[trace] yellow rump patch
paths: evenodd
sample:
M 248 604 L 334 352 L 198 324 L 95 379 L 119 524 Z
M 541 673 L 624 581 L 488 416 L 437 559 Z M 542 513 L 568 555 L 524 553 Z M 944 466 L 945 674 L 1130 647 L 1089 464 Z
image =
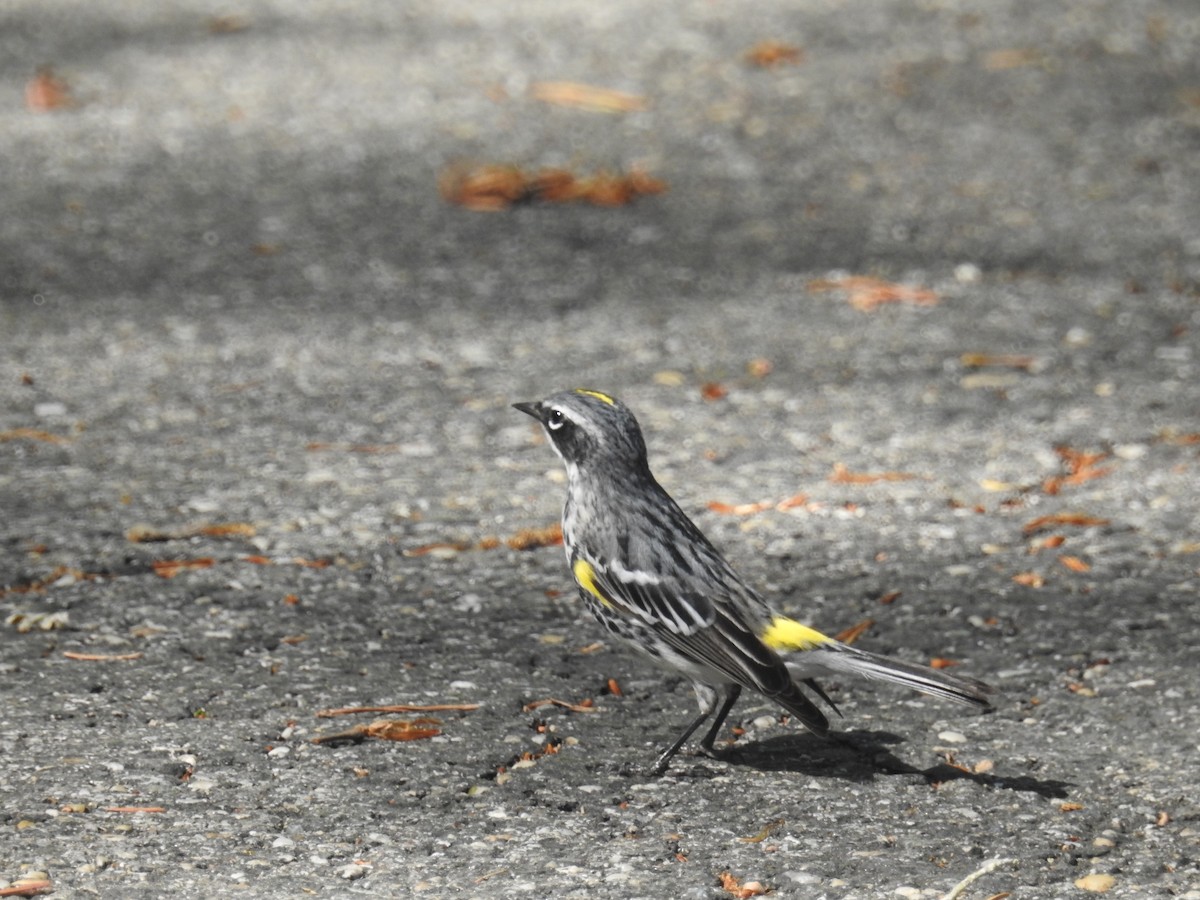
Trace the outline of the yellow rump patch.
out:
M 833 639 L 805 625 L 783 616 L 776 616 L 760 636 L 766 645 L 775 650 L 810 650 L 824 644 L 835 643 Z
M 596 584 L 596 575 L 594 567 L 584 559 L 577 559 L 573 565 L 572 569 L 575 580 L 581 587 L 595 598 L 605 607 L 612 608 L 612 603 L 601 593 Z
M 575 393 L 592 397 L 601 401 L 609 405 L 615 405 L 615 399 L 607 394 L 595 390 L 578 388 L 574 391 Z

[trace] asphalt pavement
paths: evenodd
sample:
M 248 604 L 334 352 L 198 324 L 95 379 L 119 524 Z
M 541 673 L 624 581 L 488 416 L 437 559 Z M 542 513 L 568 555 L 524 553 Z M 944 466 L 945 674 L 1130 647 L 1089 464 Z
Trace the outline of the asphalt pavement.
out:
M 959 898 L 1200 897 L 1199 739 L 1200 407 L 1200 11 L 1192 0 L 1017 2 L 604 3 L 83 3 L 9 0 L 0 23 L 0 887 L 82 897 L 318 896 Z M 661 779 L 645 771 L 695 710 L 689 688 L 607 641 L 576 600 L 560 548 L 546 538 L 564 498 L 560 466 L 530 421 L 508 405 L 580 384 L 621 395 L 643 422 L 655 474 L 746 577 L 785 612 L 830 634 L 858 627 L 858 646 L 960 671 L 998 688 L 995 710 L 980 714 L 880 685 L 831 679 L 840 740 L 814 738 L 761 698 L 743 697 L 730 719 L 721 760 L 684 752 Z M 439 708 L 322 716 L 322 711 L 402 705 Z M 666 189 L 634 198 L 627 189 L 650 178 Z

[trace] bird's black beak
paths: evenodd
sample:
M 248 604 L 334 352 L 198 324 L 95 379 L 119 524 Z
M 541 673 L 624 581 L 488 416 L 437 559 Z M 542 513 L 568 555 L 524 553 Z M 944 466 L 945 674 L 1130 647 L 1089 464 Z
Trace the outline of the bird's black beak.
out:
M 541 412 L 541 406 L 540 402 L 519 402 L 511 405 L 516 409 L 541 421 L 542 417 Z

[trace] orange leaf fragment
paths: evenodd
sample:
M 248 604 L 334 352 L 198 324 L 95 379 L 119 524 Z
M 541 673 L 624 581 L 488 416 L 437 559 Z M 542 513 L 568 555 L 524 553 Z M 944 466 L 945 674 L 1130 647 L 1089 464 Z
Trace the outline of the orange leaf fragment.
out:
M 445 170 L 439 178 L 439 190 L 445 200 L 475 211 L 499 211 L 525 198 L 527 194 L 527 176 L 516 166 L 488 164 L 473 168 L 451 167 Z
M 701 386 L 701 395 L 705 401 L 716 401 L 725 398 L 728 394 L 728 389 L 717 382 L 707 382 Z
M 770 374 L 773 370 L 773 365 L 772 361 L 766 358 L 761 357 L 753 359 L 747 363 L 746 368 L 748 374 L 752 377 L 759 379 L 763 378 Z
M 403 555 L 411 557 L 417 557 L 442 552 L 460 552 L 470 548 L 469 544 L 461 542 L 433 542 L 428 544 L 406 549 L 403 551 Z
M 167 579 L 175 577 L 184 570 L 209 568 L 215 565 L 215 559 L 207 557 L 185 560 L 159 560 L 151 563 L 151 567 L 155 574 Z
M 867 485 L 882 482 L 897 482 L 915 479 L 916 475 L 900 472 L 863 473 L 852 472 L 844 463 L 836 462 L 833 471 L 828 478 L 831 483 Z
M 563 541 L 561 523 L 554 524 L 541 528 L 522 529 L 507 539 L 506 543 L 513 550 L 527 550 L 550 546 L 560 546 Z
M 876 623 L 873 619 L 867 618 L 843 630 L 836 635 L 835 639 L 846 644 L 852 644 L 857 641 L 859 637 Z
M 1072 802 L 1068 801 L 1060 804 L 1059 808 L 1061 812 L 1070 812 L 1083 810 L 1085 808 L 1083 804 L 1078 802 Z
M 323 735 L 313 738 L 312 742 L 318 744 L 351 741 L 357 742 L 367 739 L 376 739 L 396 741 L 410 741 L 430 738 L 441 734 L 440 728 L 434 727 L 441 724 L 439 720 L 430 718 L 419 718 L 414 720 L 394 719 L 378 719 L 369 724 L 356 726 L 344 732 L 330 735 Z
M 1035 588 L 1039 588 L 1045 585 L 1045 581 L 1044 577 L 1038 573 L 1031 571 L 1017 574 L 1012 577 L 1013 581 L 1024 586 Z
M 31 440 L 57 444 L 70 443 L 69 439 L 42 430 L 25 427 L 21 427 L 0 432 L 0 442 L 4 442 L 16 440 Z
M 803 61 L 803 51 L 797 46 L 775 40 L 767 39 L 756 44 L 747 51 L 746 59 L 750 64 L 764 68 L 768 68 L 784 64 L 797 65 Z
M 886 303 L 904 302 L 920 306 L 936 306 L 940 299 L 939 295 L 930 289 L 903 285 L 868 276 L 846 276 L 841 278 L 813 280 L 808 283 L 807 288 L 811 293 L 838 291 L 845 293 L 850 304 L 856 310 L 869 312 Z
M 530 190 L 533 195 L 548 202 L 570 202 L 581 199 L 583 192 L 579 179 L 569 170 L 554 168 L 544 168 L 535 174 L 530 181 Z
M 710 510 L 719 514 L 744 516 L 758 513 L 773 508 L 774 504 L 768 501 L 732 505 L 716 501 L 710 501 L 707 505 Z
M 406 741 L 424 739 L 436 736 L 441 733 L 440 729 L 432 726 L 441 725 L 440 721 L 433 718 L 419 718 L 414 720 L 392 719 L 379 719 L 366 726 L 367 737 L 396 741 Z
M 569 81 L 534 82 L 529 89 L 533 98 L 545 103 L 603 113 L 616 113 L 646 110 L 647 103 L 644 97 L 626 92 Z
M 765 895 L 769 890 L 757 881 L 750 881 L 743 883 L 729 872 L 725 871 L 719 874 L 720 885 L 723 890 L 738 900 L 746 900 L 751 897 Z
M 69 84 L 55 74 L 51 66 L 43 66 L 38 68 L 33 78 L 28 81 L 25 88 L 25 100 L 27 108 L 34 112 L 44 112 L 70 108 L 76 105 L 71 97 Z
M 311 559 L 300 557 L 296 557 L 291 561 L 295 564 L 304 567 L 316 569 L 323 569 L 331 565 L 331 561 L 323 558 Z
M 606 686 L 609 694 L 613 696 L 623 696 L 623 693 L 618 681 L 614 678 L 609 678 L 606 683 Z
M 1163 439 L 1167 443 L 1176 445 L 1185 446 L 1200 444 L 1200 431 L 1193 433 L 1180 434 L 1174 433 L 1166 435 Z
M 945 669 L 961 665 L 959 661 L 947 658 L 935 657 L 929 663 L 930 667 L 938 670 Z
M 803 493 L 799 493 L 784 499 L 776 503 L 774 508 L 779 511 L 783 511 L 797 507 L 806 505 L 808 502 L 808 495 Z
M 1061 446 L 1055 448 L 1067 469 L 1068 474 L 1064 476 L 1052 476 L 1043 482 L 1043 492 L 1055 496 L 1065 485 L 1077 485 L 1090 480 L 1108 475 L 1112 471 L 1111 467 L 1097 468 L 1097 463 L 1109 457 L 1104 452 L 1090 453 L 1075 450 L 1069 447 Z
M 254 524 L 235 522 L 203 526 L 197 529 L 198 534 L 214 537 L 254 537 L 257 532 Z
M 244 556 L 238 557 L 244 562 L 257 565 L 273 565 L 273 560 L 268 557 L 260 555 L 246 555 Z
M 1089 563 L 1077 557 L 1069 555 L 1060 555 L 1058 558 L 1059 563 L 1069 570 L 1076 572 L 1085 572 L 1090 571 L 1091 567 Z
M 1088 527 L 1109 525 L 1110 520 L 1073 512 L 1062 512 L 1038 517 L 1027 522 L 1022 529 L 1024 534 L 1029 535 L 1054 526 L 1069 526 Z
M 1036 553 L 1044 549 L 1055 549 L 1063 545 L 1066 539 L 1064 535 L 1057 534 L 1053 535 L 1049 535 L 1042 539 L 1031 544 L 1029 551 L 1031 553 Z
M 144 654 L 140 652 L 135 652 L 123 654 L 94 654 L 71 651 L 64 651 L 63 655 L 65 658 L 77 661 L 94 661 L 98 662 L 125 661 L 136 660 L 142 658 Z
M 18 878 L 8 886 L 0 889 L 0 897 L 33 897 L 45 893 L 52 892 L 53 884 L 50 880 L 39 878 Z

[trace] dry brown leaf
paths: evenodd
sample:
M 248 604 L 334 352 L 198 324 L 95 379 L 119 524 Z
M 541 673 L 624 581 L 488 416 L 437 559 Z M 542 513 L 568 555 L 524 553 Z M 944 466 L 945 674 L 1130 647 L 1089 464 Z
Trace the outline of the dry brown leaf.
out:
M 806 285 L 810 293 L 837 291 L 845 293 L 851 306 L 860 311 L 869 312 L 886 303 L 905 302 L 920 306 L 936 306 L 940 299 L 937 293 L 926 288 L 907 286 L 868 276 L 846 276 L 841 278 L 812 280 Z
M 857 641 L 859 637 L 875 624 L 875 620 L 867 618 L 847 628 L 835 635 L 835 639 L 846 644 L 852 644 Z
M 1043 492 L 1052 495 L 1058 494 L 1063 486 L 1077 485 L 1096 478 L 1102 477 L 1111 473 L 1112 467 L 1096 468 L 1098 463 L 1108 458 L 1108 454 L 1103 452 L 1087 453 L 1068 447 L 1062 446 L 1054 448 L 1063 461 L 1068 474 L 1061 476 L 1051 476 L 1043 482 Z
M 550 546 L 561 546 L 563 542 L 563 536 L 560 522 L 541 528 L 522 529 L 507 539 L 506 543 L 511 549 L 521 551 Z
M 222 537 L 252 537 L 256 535 L 256 527 L 248 523 L 220 523 L 211 525 L 201 525 L 173 531 L 157 529 L 151 526 L 142 524 L 132 526 L 126 533 L 126 539 L 134 543 L 161 542 L 184 539 L 197 536 Z
M 6 887 L 0 888 L 0 897 L 33 897 L 45 893 L 53 892 L 53 884 L 50 880 L 40 877 L 40 872 L 37 877 L 19 878 Z
M 4 442 L 16 440 L 31 440 L 57 444 L 70 443 L 70 439 L 41 430 L 25 427 L 21 427 L 0 432 L 0 442 Z
M 607 690 L 610 695 L 619 697 L 623 696 L 623 692 L 618 681 L 614 678 L 608 678 L 606 684 Z
M 647 102 L 644 97 L 626 92 L 569 81 L 534 82 L 529 89 L 534 99 L 550 104 L 603 113 L 617 113 L 639 111 L 647 108 Z
M 745 57 L 750 64 L 764 68 L 769 68 L 784 64 L 791 65 L 799 65 L 803 60 L 803 50 L 797 46 L 775 40 L 767 39 L 756 44 L 747 51 Z
M 1043 587 L 1045 583 L 1045 579 L 1041 574 L 1031 571 L 1017 574 L 1011 577 L 1013 581 L 1024 586 L 1035 588 Z
M 720 885 L 723 890 L 738 900 L 746 900 L 751 897 L 765 895 L 769 890 L 757 881 L 742 882 L 726 870 L 719 874 Z
M 947 658 L 936 657 L 931 660 L 929 664 L 931 668 L 940 670 L 962 665 L 959 661 Z
M 881 482 L 895 482 L 911 480 L 915 478 L 914 474 L 899 472 L 864 473 L 852 472 L 844 463 L 837 462 L 828 478 L 831 483 L 840 484 L 851 484 L 866 485 Z
M 744 516 L 751 515 L 773 508 L 774 504 L 768 501 L 732 505 L 717 501 L 710 501 L 707 505 L 708 509 L 719 514 Z
M 759 379 L 763 378 L 770 374 L 773 370 L 773 365 L 772 361 L 766 358 L 761 357 L 750 360 L 746 365 L 747 374 L 754 378 Z
M 431 738 L 441 734 L 440 728 L 434 727 L 441 724 L 439 720 L 430 718 L 419 718 L 414 720 L 394 719 L 379 719 L 369 724 L 356 726 L 344 732 L 330 735 L 322 735 L 312 739 L 312 743 L 317 744 L 375 739 L 395 741 L 411 741 Z
M 463 542 L 433 542 L 428 544 L 406 549 L 402 551 L 404 556 L 413 557 L 423 556 L 444 551 L 460 552 L 470 549 L 471 544 Z
M 135 652 L 123 654 L 94 654 L 71 651 L 64 651 L 63 656 L 68 659 L 78 661 L 112 662 L 113 661 L 127 661 L 141 659 L 144 654 L 140 652 Z
M 1047 536 L 1041 540 L 1033 542 L 1028 549 L 1031 554 L 1035 554 L 1044 549 L 1056 549 L 1064 544 L 1066 539 L 1063 535 L 1056 534 Z
M 1072 526 L 1085 527 L 1102 526 L 1110 524 L 1110 520 L 1073 512 L 1062 512 L 1038 517 L 1027 522 L 1022 529 L 1024 534 L 1030 535 L 1054 526 Z
M 207 557 L 185 560 L 158 560 L 151 563 L 151 567 L 155 574 L 167 579 L 174 577 L 186 570 L 209 568 L 215 565 L 215 559 Z
M 523 711 L 529 712 L 544 706 L 551 705 L 560 707 L 575 712 L 579 712 L 588 713 L 597 711 L 593 701 L 589 698 L 584 700 L 577 704 L 566 701 L 556 698 L 546 698 L 540 700 L 532 701 L 526 704 L 522 707 Z
M 1200 432 L 1188 433 L 1183 434 L 1173 433 L 1165 435 L 1162 439 L 1165 442 L 1171 444 L 1185 446 L 1200 444 Z
M 488 164 L 472 168 L 452 166 L 444 170 L 439 179 L 439 189 L 444 199 L 474 211 L 499 211 L 527 197 L 528 181 L 524 173 L 516 166 Z
M 1036 357 L 1025 355 L 976 353 L 968 352 L 960 355 L 960 364 L 967 368 L 980 368 L 995 367 L 1012 368 L 1029 371 L 1037 365 Z
M 614 173 L 601 169 L 588 176 L 580 177 L 563 169 L 545 168 L 529 176 L 516 166 L 484 165 L 472 168 L 461 166 L 449 166 L 439 178 L 439 188 L 446 201 L 477 211 L 499 211 L 517 203 L 538 200 L 545 202 L 586 202 L 599 206 L 619 206 L 627 204 L 642 196 L 663 193 L 668 189 L 666 183 L 634 167 L 625 173 Z
M 1072 802 L 1068 801 L 1060 804 L 1059 808 L 1061 812 L 1070 812 L 1083 810 L 1085 808 L 1083 804 L 1078 802 Z
M 547 202 L 572 202 L 583 198 L 583 188 L 578 178 L 568 170 L 553 168 L 545 168 L 536 173 L 530 180 L 529 187 L 531 194 Z
M 51 66 L 43 66 L 38 68 L 33 78 L 28 81 L 25 88 L 25 97 L 26 107 L 32 112 L 45 112 L 71 108 L 77 105 L 71 96 L 69 83 L 57 76 Z
M 752 836 L 746 837 L 739 837 L 738 840 L 745 843 L 760 843 L 764 841 L 773 833 L 786 824 L 785 820 L 781 818 L 767 823 L 759 832 Z
M 1080 573 L 1090 571 L 1091 567 L 1087 562 L 1077 557 L 1069 555 L 1059 555 L 1058 562 L 1066 568 L 1072 571 Z

